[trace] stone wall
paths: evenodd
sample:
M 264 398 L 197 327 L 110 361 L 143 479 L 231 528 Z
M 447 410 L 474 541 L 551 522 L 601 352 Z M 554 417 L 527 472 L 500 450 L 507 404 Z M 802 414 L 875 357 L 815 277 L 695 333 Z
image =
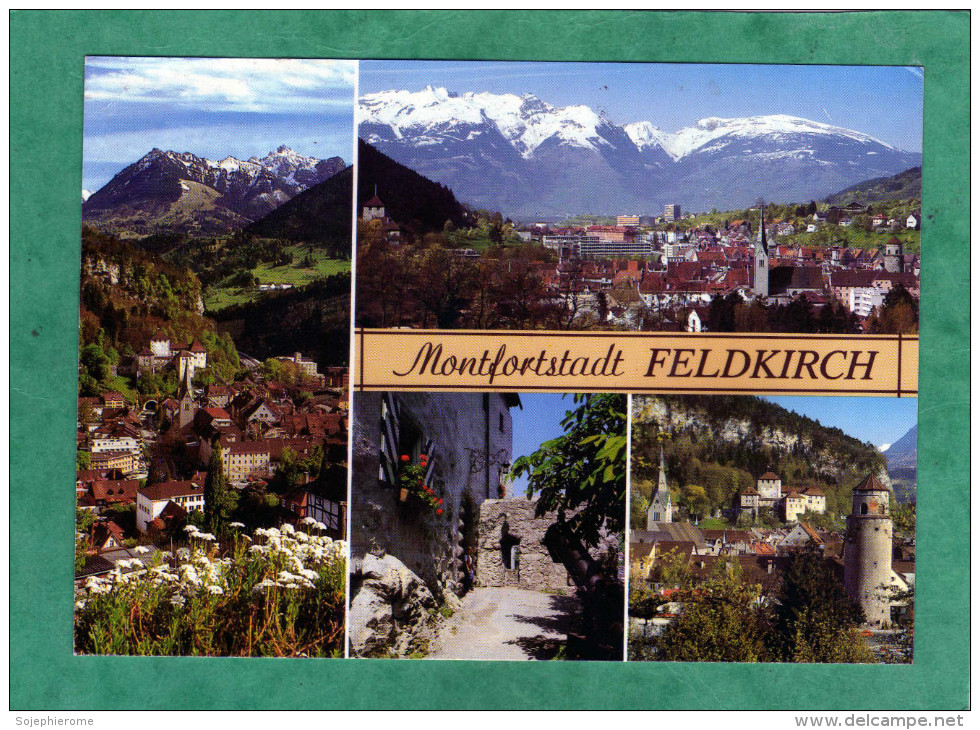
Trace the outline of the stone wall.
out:
M 477 585 L 488 587 L 512 586 L 533 590 L 572 592 L 575 587 L 564 566 L 554 561 L 542 541 L 548 528 L 555 523 L 555 512 L 539 518 L 535 516 L 535 501 L 515 496 L 514 498 L 485 500 L 480 507 L 479 542 L 476 558 Z M 602 531 L 599 545 L 589 550 L 592 557 L 612 566 L 622 562 L 617 535 Z
M 401 419 L 425 439 L 435 441 L 435 489 L 444 502 L 442 515 L 411 498 L 405 503 L 399 502 L 398 489 L 381 479 L 382 393 L 353 393 L 351 529 L 351 571 L 357 576 L 366 555 L 393 555 L 422 580 L 439 601 L 444 599 L 444 592 L 459 592 L 462 544 L 475 545 L 479 504 L 489 496 L 497 496 L 501 470 L 511 462 L 512 426 L 508 403 L 514 404 L 513 396 L 490 393 L 396 393 Z
M 575 587 L 562 564 L 554 562 L 542 541 L 547 530 L 556 521 L 553 512 L 540 518 L 535 517 L 535 501 L 519 498 L 485 500 L 480 509 L 479 542 L 476 562 L 477 584 L 484 587 L 512 586 L 535 590 L 570 591 Z

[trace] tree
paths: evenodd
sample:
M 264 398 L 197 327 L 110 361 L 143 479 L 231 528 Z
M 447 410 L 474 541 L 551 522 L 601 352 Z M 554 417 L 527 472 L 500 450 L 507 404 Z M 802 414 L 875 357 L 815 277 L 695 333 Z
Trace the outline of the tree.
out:
M 90 533 L 96 516 L 90 511 L 76 508 L 76 529 L 75 552 L 75 574 L 79 573 L 84 567 L 87 557 L 87 552 L 91 547 Z
M 577 587 L 583 606 L 583 621 L 586 633 L 593 641 L 594 658 L 614 658 L 622 652 L 622 617 L 623 587 L 615 575 L 608 575 L 601 564 L 589 554 L 588 548 L 598 546 L 603 532 L 618 533 L 624 530 L 626 495 L 626 405 L 624 395 L 575 395 L 578 408 L 567 412 L 561 424 L 565 432 L 562 436 L 543 443 L 536 453 L 517 459 L 512 470 L 515 476 L 528 475 L 528 498 L 537 494 L 536 515 L 542 517 L 551 512 L 556 513 L 556 521 L 546 532 L 544 542 L 552 557 L 563 564 Z
M 204 494 L 205 506 L 204 511 L 205 525 L 209 531 L 216 533 L 222 529 L 237 502 L 236 496 L 228 487 L 227 480 L 224 474 L 220 445 L 215 444 L 213 448 L 204 487 Z
M 866 644 L 855 632 L 864 619 L 863 610 L 850 599 L 831 566 L 819 552 L 803 551 L 793 555 L 786 569 L 773 610 L 772 627 L 769 642 L 773 652 L 781 661 L 795 662 L 842 663 L 863 663 L 874 661 Z
M 654 640 L 655 658 L 662 661 L 706 661 L 751 662 L 765 661 L 769 659 L 763 636 L 764 627 L 760 613 L 761 586 L 744 583 L 737 562 L 718 561 L 713 575 L 690 590 L 680 589 L 678 594 L 671 596 L 671 600 L 683 604 L 682 614 Z

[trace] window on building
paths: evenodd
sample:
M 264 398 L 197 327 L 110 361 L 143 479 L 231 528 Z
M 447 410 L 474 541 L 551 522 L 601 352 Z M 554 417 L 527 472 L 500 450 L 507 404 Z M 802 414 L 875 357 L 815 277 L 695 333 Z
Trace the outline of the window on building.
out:
M 406 419 L 402 419 L 399 423 L 399 445 L 400 455 L 408 455 L 411 463 L 418 463 L 422 452 L 423 444 L 423 438 L 421 430 L 411 422 Z

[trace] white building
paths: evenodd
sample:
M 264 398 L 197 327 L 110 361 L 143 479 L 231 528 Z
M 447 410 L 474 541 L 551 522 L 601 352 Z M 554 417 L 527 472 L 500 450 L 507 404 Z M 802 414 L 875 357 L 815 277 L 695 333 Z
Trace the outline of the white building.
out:
M 146 486 L 137 492 L 136 509 L 136 520 L 138 530 L 142 533 L 148 532 L 148 525 L 163 512 L 169 502 L 173 502 L 187 512 L 198 511 L 204 511 L 204 490 L 203 485 L 192 481 L 167 481 Z

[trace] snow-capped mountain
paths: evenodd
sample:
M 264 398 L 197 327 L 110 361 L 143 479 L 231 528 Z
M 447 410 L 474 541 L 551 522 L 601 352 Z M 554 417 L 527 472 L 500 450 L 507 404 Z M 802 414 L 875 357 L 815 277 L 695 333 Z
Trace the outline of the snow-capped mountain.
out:
M 340 157 L 323 160 L 303 156 L 284 146 L 261 158 L 253 157 L 243 161 L 230 156 L 218 161 L 190 154 L 155 149 L 119 173 L 104 187 L 90 195 L 83 205 L 83 219 L 94 223 L 115 223 L 121 228 L 131 224 L 140 226 L 139 234 L 161 227 L 216 232 L 259 219 L 304 190 L 334 175 L 346 166 Z
M 556 107 L 529 94 L 456 93 L 430 86 L 419 92 L 389 91 L 361 96 L 359 107 L 359 134 L 366 141 L 398 161 L 453 188 L 460 197 L 474 205 L 497 208 L 514 214 L 542 212 L 611 212 L 615 210 L 662 210 L 665 202 L 678 202 L 686 209 L 739 206 L 754 202 L 760 195 L 774 200 L 801 201 L 819 198 L 863 179 L 895 173 L 920 163 L 921 155 L 900 151 L 863 133 L 786 115 L 761 116 L 738 119 L 707 118 L 671 134 L 644 120 L 620 126 L 587 106 Z

